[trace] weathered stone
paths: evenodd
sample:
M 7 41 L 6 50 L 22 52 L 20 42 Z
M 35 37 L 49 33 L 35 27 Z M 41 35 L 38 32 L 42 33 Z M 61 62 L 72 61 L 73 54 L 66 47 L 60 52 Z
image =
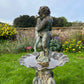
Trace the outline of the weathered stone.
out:
M 39 70 L 41 70 L 46 68 L 47 69 L 53 69 L 58 66 L 62 66 L 67 62 L 69 62 L 69 58 L 65 55 L 61 53 L 55 52 L 51 52 L 50 50 L 49 55 L 49 60 L 50 58 L 49 65 L 48 66 L 42 67 L 42 65 L 38 64 L 36 59 L 39 57 L 40 53 L 41 52 L 35 52 L 31 54 L 26 54 L 28 55 L 22 56 L 19 60 L 20 64 L 26 66 L 27 68 L 31 68 L 29 67 Z

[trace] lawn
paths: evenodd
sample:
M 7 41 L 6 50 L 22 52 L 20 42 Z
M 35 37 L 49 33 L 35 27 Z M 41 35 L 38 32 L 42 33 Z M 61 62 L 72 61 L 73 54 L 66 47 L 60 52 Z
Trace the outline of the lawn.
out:
M 21 53 L 17 54 L 1 54 L 0 57 L 0 84 L 32 84 L 32 81 L 35 75 L 35 70 L 31 68 L 26 68 L 25 66 L 21 66 L 18 61 L 21 56 L 26 54 L 28 53 Z M 82 53 L 63 53 L 66 54 L 69 58 L 69 63 L 67 63 L 63 66 L 61 67 L 57 67 L 53 70 L 54 74 L 54 78 L 56 82 L 56 84 L 84 84 L 84 52 Z

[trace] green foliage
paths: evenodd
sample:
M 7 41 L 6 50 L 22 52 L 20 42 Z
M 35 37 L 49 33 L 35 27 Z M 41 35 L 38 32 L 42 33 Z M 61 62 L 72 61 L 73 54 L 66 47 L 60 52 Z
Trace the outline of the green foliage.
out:
M 52 39 L 50 42 L 50 50 L 53 51 L 60 51 L 61 49 L 61 41 L 57 39 Z
M 72 22 L 67 22 L 66 25 L 66 27 L 68 27 L 72 26 Z
M 14 19 L 13 24 L 15 27 L 22 27 L 20 28 L 29 27 L 35 27 L 36 26 L 36 22 L 37 18 L 34 17 L 36 16 L 23 15 L 21 16 L 20 16 Z M 58 17 L 60 18 L 53 17 L 53 21 L 52 26 L 55 27 L 63 27 L 68 26 L 66 27 L 72 26 L 72 23 L 67 21 L 68 20 L 64 17 Z
M 55 27 L 61 27 L 72 26 L 72 25 L 70 21 L 69 23 L 65 17 L 58 17 L 60 18 L 53 17 L 53 22 L 52 26 Z
M 18 17 L 14 19 L 13 25 L 16 27 L 23 27 L 21 28 L 28 27 L 35 27 L 36 23 L 36 18 L 33 16 L 31 16 L 31 17 L 27 15 L 23 15 L 23 16 Z
M 62 50 L 63 52 L 67 52 L 76 53 L 77 52 L 81 53 L 81 52 L 84 48 L 84 46 L 81 41 L 78 41 L 74 39 L 71 41 L 65 41 L 65 42 L 62 46 Z
M 84 26 L 84 23 L 80 21 L 74 21 L 73 23 L 72 21 L 72 26 L 77 27 Z

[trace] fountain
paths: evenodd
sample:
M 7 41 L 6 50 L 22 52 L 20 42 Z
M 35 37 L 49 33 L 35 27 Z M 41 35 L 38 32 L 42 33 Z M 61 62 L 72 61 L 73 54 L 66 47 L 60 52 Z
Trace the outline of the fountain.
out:
M 69 60 L 67 56 L 62 53 L 59 53 L 55 51 L 55 52 L 50 51 L 49 48 L 50 44 L 51 36 L 50 32 L 52 27 L 52 21 L 53 21 L 51 16 L 50 15 L 50 9 L 46 6 L 41 6 L 38 13 L 39 15 L 39 17 L 37 19 L 37 24 L 35 29 L 36 41 L 35 45 L 34 46 L 34 53 L 25 55 L 26 56 L 23 56 L 19 59 L 20 65 L 24 65 L 25 66 L 28 68 L 32 68 L 36 70 L 36 74 L 34 79 L 33 80 L 33 84 L 56 84 L 55 81 L 53 77 L 54 73 L 53 75 L 52 69 L 56 68 L 58 66 L 62 66 L 67 62 L 69 62 Z M 38 47 L 42 50 L 39 52 L 37 52 L 37 47 Z

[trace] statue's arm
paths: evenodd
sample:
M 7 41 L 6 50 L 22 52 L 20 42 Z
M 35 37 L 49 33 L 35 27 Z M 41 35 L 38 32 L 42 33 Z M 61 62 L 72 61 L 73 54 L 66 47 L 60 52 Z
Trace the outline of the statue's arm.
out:
M 38 31 L 38 27 L 41 21 L 40 18 L 37 18 L 37 23 L 35 29 L 37 31 Z
M 38 30 L 36 31 L 40 31 L 45 25 L 45 24 L 49 22 L 49 16 L 45 18 L 41 21 L 41 22 L 38 27 Z

